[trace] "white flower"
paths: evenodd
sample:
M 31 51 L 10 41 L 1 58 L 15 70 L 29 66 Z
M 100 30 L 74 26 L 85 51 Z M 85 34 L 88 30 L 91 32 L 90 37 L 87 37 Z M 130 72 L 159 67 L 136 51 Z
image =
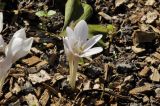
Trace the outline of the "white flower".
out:
M 24 27 L 23 29 L 21 29 L 16 32 L 15 33 L 10 41 L 8 45 L 6 45 L 2 37 L 2 35 L 0 35 L 0 92 L 1 92 L 3 84 L 4 84 L 5 79 L 7 76 L 9 72 L 8 71 L 11 67 L 14 62 L 28 54 L 31 48 L 33 42 L 33 38 L 32 37 L 30 38 L 26 38 L 26 35 Z M 2 31 L 3 27 L 3 15 L 4 14 L 0 13 L 0 32 Z M 1 55 L 4 54 L 4 56 Z
M 96 47 L 92 48 L 92 46 L 96 44 L 102 37 L 102 35 L 97 35 L 88 40 L 87 41 L 88 37 L 88 28 L 87 23 L 83 20 L 82 20 L 75 26 L 74 31 L 69 27 L 66 28 L 67 33 L 67 37 L 64 38 L 63 41 L 66 54 L 71 53 L 79 57 L 86 57 L 99 53 L 103 50 L 102 47 Z
M 78 62 L 79 58 L 83 57 L 87 57 L 101 52 L 103 50 L 102 47 L 96 47 L 92 48 L 92 46 L 96 44 L 102 37 L 102 35 L 97 35 L 88 40 L 88 28 L 87 23 L 83 20 L 82 20 L 75 26 L 74 31 L 69 27 L 66 28 L 67 36 L 68 37 L 63 38 L 63 41 L 65 52 L 67 56 L 69 63 L 70 72 L 69 70 L 70 75 L 69 79 L 69 83 L 73 89 L 75 88 L 76 78 L 76 74 L 78 66 Z

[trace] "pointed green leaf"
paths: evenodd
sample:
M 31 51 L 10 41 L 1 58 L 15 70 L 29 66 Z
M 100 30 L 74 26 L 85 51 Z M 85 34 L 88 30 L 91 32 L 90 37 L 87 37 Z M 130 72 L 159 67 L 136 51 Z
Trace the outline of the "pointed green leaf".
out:
M 52 10 L 49 10 L 47 14 L 47 17 L 49 17 L 56 14 L 56 11 Z
M 73 26 L 78 22 L 81 20 L 87 20 L 91 16 L 93 12 L 91 11 L 93 11 L 91 6 L 87 4 L 79 2 L 81 1 L 79 0 L 68 0 L 66 4 L 65 11 L 65 20 L 63 28 L 64 30 L 73 20 L 74 24 L 73 22 L 74 25 Z
M 35 13 L 38 17 L 42 17 L 46 16 L 46 15 L 45 11 L 39 11 Z

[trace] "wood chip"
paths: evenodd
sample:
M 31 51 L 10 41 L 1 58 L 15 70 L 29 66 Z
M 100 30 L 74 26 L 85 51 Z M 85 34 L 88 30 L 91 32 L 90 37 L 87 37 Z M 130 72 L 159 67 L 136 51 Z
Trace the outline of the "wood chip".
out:
M 146 50 L 144 48 L 136 47 L 137 46 L 132 46 L 132 48 L 133 52 L 137 54 L 140 53 L 144 52 Z
M 25 101 L 27 102 L 28 106 L 40 106 L 39 102 L 38 101 L 38 100 L 34 94 L 29 93 L 29 94 L 24 97 Z
M 103 12 L 102 12 L 97 13 L 104 18 L 104 19 L 109 21 L 112 20 L 112 17 L 107 14 L 106 14 Z
M 150 76 L 150 79 L 155 82 L 160 82 L 160 74 L 158 70 L 152 67 L 151 69 L 152 73 Z
M 34 83 L 32 84 L 41 83 L 51 79 L 49 75 L 45 70 L 41 70 L 40 72 L 33 74 L 29 74 L 29 75 L 28 79 L 32 81 L 30 82 Z
M 44 60 L 42 61 L 37 64 L 36 65 L 37 70 L 39 70 L 49 64 L 48 63 L 48 62 Z
M 21 61 L 29 66 L 32 66 L 40 62 L 41 60 L 39 57 L 33 56 L 27 59 L 24 59 Z
M 115 0 L 115 7 L 117 7 L 121 5 L 122 4 L 126 3 L 126 0 Z
M 152 84 L 147 83 L 143 86 L 139 87 L 133 89 L 128 92 L 133 95 L 141 93 L 147 92 L 152 90 L 153 86 Z
M 152 54 L 152 56 L 160 60 L 160 53 L 156 52 Z
M 134 46 L 137 46 L 141 43 L 153 42 L 154 39 L 155 41 L 156 35 L 155 37 L 155 33 L 151 32 L 141 31 L 135 30 L 132 35 L 133 43 Z
M 45 89 L 42 95 L 39 100 L 39 101 L 41 105 L 42 106 L 46 106 L 47 103 L 49 99 L 49 91 L 46 89 Z
M 43 52 L 38 49 L 34 47 L 31 48 L 31 52 L 32 52 L 36 54 L 42 54 Z
M 17 94 L 21 91 L 21 87 L 16 83 L 14 83 L 14 88 L 12 89 L 12 93 Z
M 137 74 L 140 76 L 144 77 L 148 76 L 149 72 L 151 72 L 150 68 L 146 66 Z
M 146 16 L 147 20 L 146 18 L 146 23 L 151 23 L 155 21 L 155 20 L 158 16 L 158 12 L 156 11 L 152 11 L 154 12 L 148 11 L 150 12 L 147 12 Z
M 151 5 L 152 6 L 155 2 L 155 0 L 147 0 L 145 4 L 146 5 Z

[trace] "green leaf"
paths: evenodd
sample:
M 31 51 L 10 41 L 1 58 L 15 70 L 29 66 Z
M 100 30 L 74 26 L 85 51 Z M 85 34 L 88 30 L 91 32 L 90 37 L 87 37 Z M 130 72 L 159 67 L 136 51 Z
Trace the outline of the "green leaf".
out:
M 110 24 L 106 26 L 108 27 L 106 29 L 108 34 L 112 34 L 115 33 L 116 29 L 114 25 Z
M 65 7 L 65 19 L 63 29 L 65 29 L 70 23 L 72 20 L 74 23 L 73 27 L 78 21 L 82 20 L 86 20 L 91 16 L 93 12 L 91 11 L 93 11 L 91 6 L 87 4 L 81 3 L 80 0 L 68 0 Z
M 91 6 L 87 4 L 83 3 L 82 4 L 83 10 L 83 14 L 79 17 L 75 23 L 75 24 L 79 22 L 81 20 L 87 20 L 92 16 L 93 12 L 93 10 Z
M 49 10 L 47 14 L 47 17 L 49 17 L 56 14 L 56 11 L 52 10 Z
M 107 33 L 107 27 L 102 25 L 92 24 L 90 24 L 88 25 L 89 29 L 89 33 L 94 35 L 97 34 L 101 34 L 106 35 Z
M 80 58 L 78 64 L 79 64 L 83 65 L 84 63 L 84 62 L 83 58 Z
M 46 12 L 44 11 L 39 11 L 35 13 L 38 17 L 42 17 L 46 16 Z

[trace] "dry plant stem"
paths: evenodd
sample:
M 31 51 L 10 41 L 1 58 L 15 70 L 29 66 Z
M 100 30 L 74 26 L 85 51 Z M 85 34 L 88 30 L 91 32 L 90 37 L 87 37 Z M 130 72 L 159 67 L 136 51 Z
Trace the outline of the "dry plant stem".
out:
M 76 79 L 76 75 L 78 67 L 78 63 L 79 57 L 73 55 L 70 57 L 69 64 L 70 72 L 69 83 L 73 90 L 74 88 L 75 90 Z

